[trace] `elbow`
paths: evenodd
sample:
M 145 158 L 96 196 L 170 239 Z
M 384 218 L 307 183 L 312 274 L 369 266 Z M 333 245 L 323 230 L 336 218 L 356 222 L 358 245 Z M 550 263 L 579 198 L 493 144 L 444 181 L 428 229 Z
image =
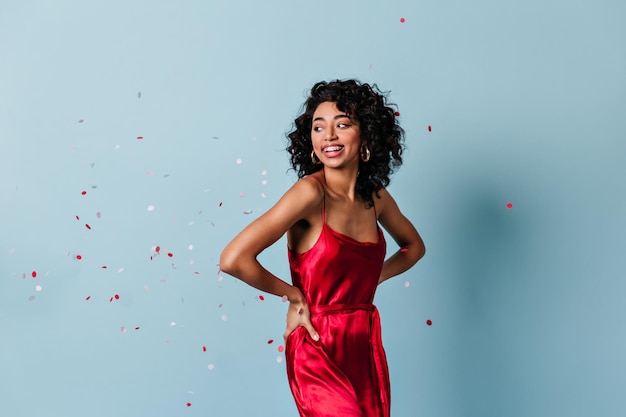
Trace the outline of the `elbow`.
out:
M 219 265 L 220 271 L 228 274 L 234 276 L 238 276 L 237 265 L 237 261 L 238 255 L 235 250 L 227 246 L 222 252 L 220 256 Z

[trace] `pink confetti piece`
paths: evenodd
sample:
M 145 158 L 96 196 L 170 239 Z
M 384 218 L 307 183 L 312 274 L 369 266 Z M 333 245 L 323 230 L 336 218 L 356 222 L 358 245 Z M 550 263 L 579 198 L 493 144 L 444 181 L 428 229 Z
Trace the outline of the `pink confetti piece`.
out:
M 407 288 L 410 286 L 410 282 L 409 281 L 405 281 L 404 285 L 406 289 Z
M 77 261 L 78 260 L 82 260 L 82 256 L 79 254 L 77 255 L 76 256 Z
M 160 253 L 160 248 L 161 250 L 160 246 L 156 246 L 154 250 L 155 250 L 156 253 Z
M 96 215 L 96 216 L 99 220 L 102 216 L 101 212 L 97 212 Z
M 35 278 L 37 277 L 37 273 L 36 271 L 32 271 L 31 275 L 33 277 L 31 278 Z
M 188 402 L 186 404 L 187 407 L 191 407 L 192 405 L 192 403 Z
M 154 174 L 152 171 L 149 171 L 148 170 L 147 175 L 151 177 L 155 175 Z
M 400 23 L 405 23 L 405 18 L 403 17 L 401 18 L 400 19 Z
M 265 299 L 263 295 L 259 295 L 258 297 L 260 301 L 264 301 Z
M 432 325 L 432 322 L 429 318 L 427 321 L 426 319 L 426 323 L 429 327 L 430 326 Z
M 143 136 L 137 136 L 137 140 L 142 140 L 143 138 Z
M 236 160 L 236 164 L 241 165 L 243 161 L 241 160 L 243 159 L 239 158 Z
M 513 207 L 512 203 L 507 203 L 506 206 L 507 209 L 511 209 Z
M 280 353 L 284 352 L 285 348 L 283 345 L 279 345 L 277 349 L 278 352 Z
M 401 248 L 400 251 L 401 253 L 405 253 L 408 252 L 408 249 L 404 248 Z
M 107 267 L 108 266 L 105 265 L 101 266 L 101 269 L 107 269 Z
M 212 370 L 216 367 L 212 364 L 210 364 L 207 366 L 208 370 Z
M 288 301 L 288 297 L 289 296 L 285 295 L 281 297 L 281 301 L 284 303 Z
M 249 215 L 253 213 L 252 210 L 246 210 L 248 211 L 244 211 L 243 214 L 245 215 Z
M 119 294 L 115 294 L 114 297 L 116 300 L 119 300 L 120 298 Z
M 120 329 L 121 333 L 126 333 L 126 327 L 123 326 L 122 325 Z

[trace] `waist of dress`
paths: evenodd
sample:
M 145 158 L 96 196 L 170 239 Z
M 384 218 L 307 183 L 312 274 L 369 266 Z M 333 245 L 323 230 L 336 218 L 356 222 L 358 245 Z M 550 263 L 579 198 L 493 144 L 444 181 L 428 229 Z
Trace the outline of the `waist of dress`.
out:
M 323 315 L 341 313 L 355 311 L 359 310 L 363 310 L 372 312 L 376 310 L 375 305 L 370 303 L 365 303 L 361 304 L 339 304 L 319 305 L 315 305 L 309 306 L 310 313 L 313 315 Z

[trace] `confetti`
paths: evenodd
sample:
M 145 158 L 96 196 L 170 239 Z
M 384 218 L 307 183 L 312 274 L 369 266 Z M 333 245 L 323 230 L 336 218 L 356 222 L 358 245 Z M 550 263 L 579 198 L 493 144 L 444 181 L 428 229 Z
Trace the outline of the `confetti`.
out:
M 203 352 L 206 352 L 207 351 L 207 347 L 205 346 L 202 347 Z
M 80 255 L 76 255 L 76 259 L 78 260 L 82 260 L 82 256 L 79 254 Z
M 87 296 L 85 300 L 88 301 L 91 299 L 91 296 Z
M 82 191 L 81 193 L 82 195 L 86 195 L 87 193 L 87 191 Z
M 42 286 L 40 285 L 36 285 L 35 287 L 35 291 L 40 292 L 42 290 Z
M 215 366 L 213 364 L 209 364 L 207 368 L 209 369 L 207 370 L 213 370 Z
M 85 227 L 90 230 L 91 230 L 91 226 L 89 224 L 85 224 Z
M 507 209 L 511 209 L 513 207 L 512 203 L 507 203 L 506 206 Z
M 282 362 L 283 358 L 280 356 L 279 355 L 276 359 L 277 362 L 280 363 Z
M 277 351 L 281 353 L 284 352 L 285 349 L 283 345 L 279 345 L 281 346 L 278 346 Z
M 101 212 L 97 212 L 96 215 L 96 216 L 99 220 L 102 216 Z
M 408 249 L 404 248 L 401 248 L 400 251 L 401 253 L 405 253 L 408 252 Z
M 120 298 L 119 294 L 115 294 L 114 297 L 116 300 L 119 300 Z
M 430 124 L 428 127 L 428 131 L 431 132 L 432 132 L 432 128 Z
M 31 296 L 27 299 L 30 301 L 34 301 L 36 297 L 35 296 Z
M 77 122 L 79 123 L 83 123 L 84 121 L 84 119 L 81 119 Z
M 273 339 L 269 339 L 267 342 L 269 344 L 271 344 L 275 341 Z
M 193 245 L 189 245 L 188 248 L 189 251 L 192 251 L 194 247 Z
M 397 117 L 400 116 L 400 112 L 397 111 L 393 114 Z
M 407 280 L 404 284 L 405 288 L 408 288 L 410 286 L 410 282 L 408 281 Z
M 136 327 L 135 328 L 136 331 L 140 330 L 140 327 L 138 326 Z
M 100 268 L 103 269 L 107 269 L 107 267 L 108 266 L 104 265 Z
M 154 250 L 156 253 L 160 253 L 160 246 L 156 246 L 154 249 Z
M 137 136 L 138 141 L 139 140 L 142 140 L 143 138 L 143 136 Z
M 429 320 L 426 320 L 426 324 L 429 326 L 433 325 L 432 324 L 432 322 L 429 318 Z
M 189 402 L 187 402 L 186 405 L 187 407 L 191 407 L 193 405 Z
M 281 300 L 283 303 L 288 301 L 288 297 L 289 296 L 285 295 L 283 296 L 282 296 Z
M 36 271 L 32 271 L 31 275 L 33 277 L 31 278 L 35 278 L 37 277 L 37 273 Z
M 236 160 L 236 164 L 240 165 L 242 164 L 242 160 L 243 159 L 239 158 Z
M 154 211 L 155 207 L 154 205 L 148 205 L 147 210 L 150 211 Z
M 224 321 L 227 321 L 228 319 L 227 315 L 223 314 L 225 315 L 222 315 L 221 319 Z
M 401 19 L 400 17 L 400 22 L 403 23 L 405 23 L 405 19 L 403 16 Z
M 264 301 L 265 299 L 263 295 L 259 295 L 258 297 L 260 301 Z
M 137 95 L 139 99 L 140 98 L 142 97 L 142 94 L 140 90 Z
M 223 202 L 220 202 L 218 205 L 220 208 L 223 204 Z
M 81 220 L 80 219 L 78 215 L 75 216 L 77 221 Z

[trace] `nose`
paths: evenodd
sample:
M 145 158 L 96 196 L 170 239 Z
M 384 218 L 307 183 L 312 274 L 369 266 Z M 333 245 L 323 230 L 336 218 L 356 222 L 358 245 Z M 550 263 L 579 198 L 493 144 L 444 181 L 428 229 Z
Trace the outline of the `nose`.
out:
M 334 129 L 332 127 L 328 129 L 326 134 L 324 138 L 324 140 L 328 141 L 336 139 L 336 137 Z

